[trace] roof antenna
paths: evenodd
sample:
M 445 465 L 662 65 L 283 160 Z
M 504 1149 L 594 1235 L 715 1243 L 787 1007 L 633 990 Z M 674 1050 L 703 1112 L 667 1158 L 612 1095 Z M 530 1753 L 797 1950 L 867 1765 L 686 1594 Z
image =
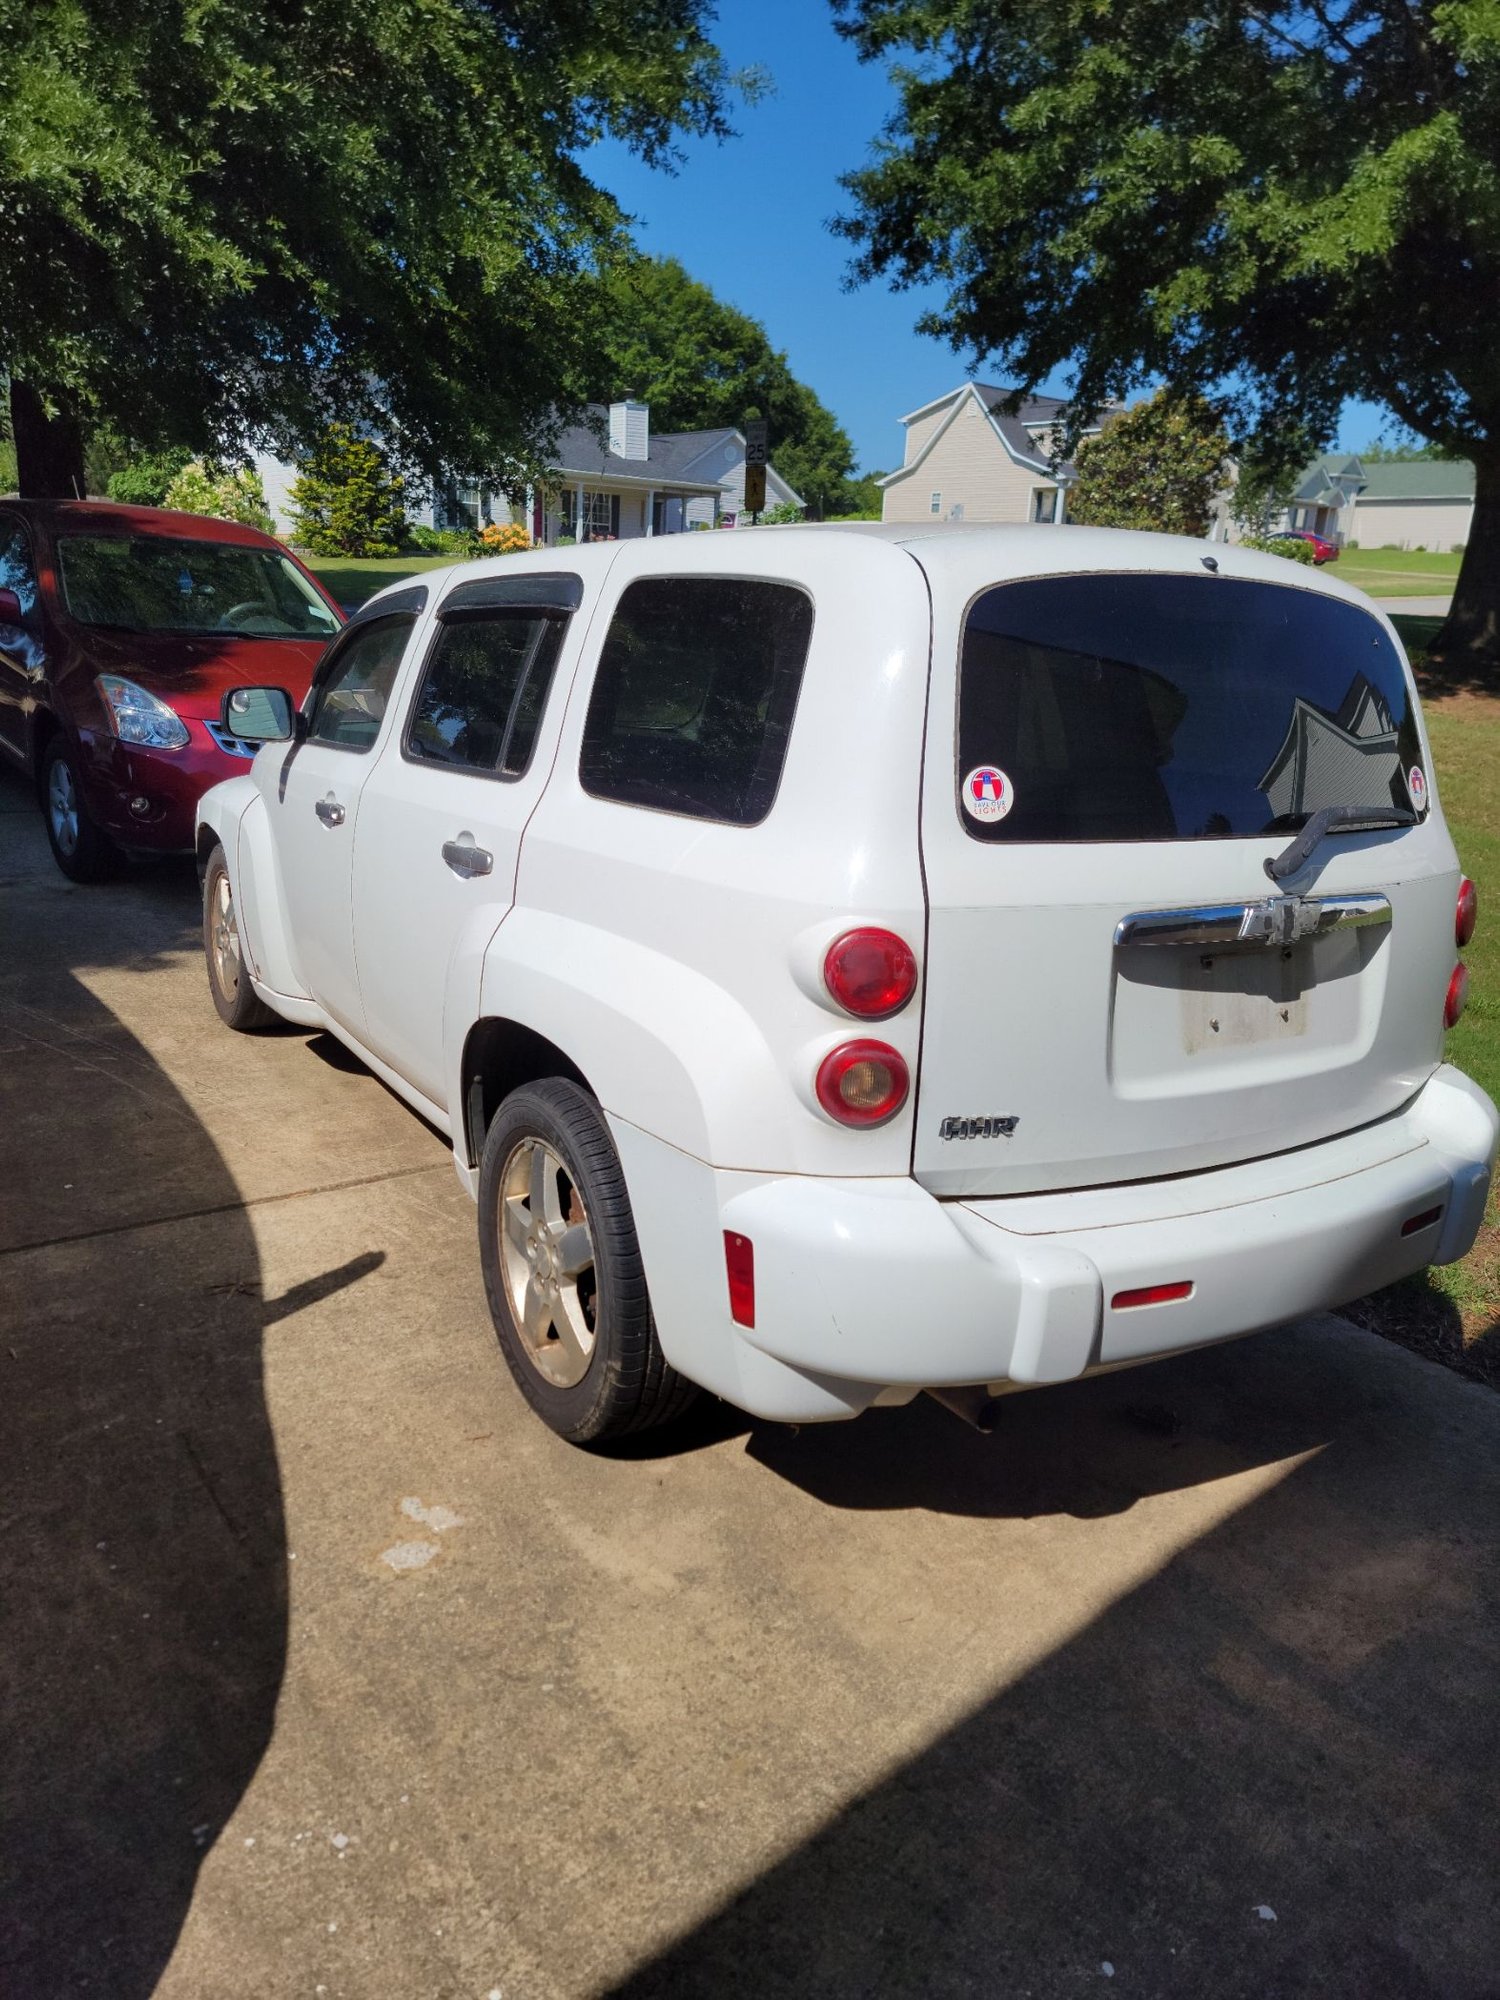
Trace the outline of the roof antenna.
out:
M 1218 560 L 1212 556 L 1203 556 L 1200 560 L 1205 568 L 1211 572 L 1217 573 L 1219 568 Z

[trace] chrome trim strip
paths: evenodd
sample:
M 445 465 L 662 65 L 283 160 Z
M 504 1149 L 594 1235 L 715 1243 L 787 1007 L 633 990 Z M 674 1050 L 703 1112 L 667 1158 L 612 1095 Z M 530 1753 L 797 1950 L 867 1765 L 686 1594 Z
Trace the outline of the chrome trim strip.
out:
M 1392 912 L 1388 897 L 1376 893 L 1314 899 L 1275 896 L 1257 901 L 1132 913 L 1120 921 L 1114 932 L 1115 947 L 1230 946 L 1272 946 L 1289 944 L 1305 936 L 1320 936 L 1339 928 L 1390 923 Z

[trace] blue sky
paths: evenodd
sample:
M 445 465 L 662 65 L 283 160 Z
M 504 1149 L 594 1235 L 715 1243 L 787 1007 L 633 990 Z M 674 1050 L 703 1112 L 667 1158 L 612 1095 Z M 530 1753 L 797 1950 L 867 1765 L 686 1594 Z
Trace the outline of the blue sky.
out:
M 862 162 L 894 99 L 883 70 L 859 64 L 834 31 L 828 0 L 719 0 L 718 39 L 732 67 L 760 66 L 772 76 L 775 92 L 734 118 L 740 137 L 722 144 L 692 143 L 676 176 L 647 170 L 621 146 L 603 145 L 590 154 L 589 169 L 637 219 L 636 235 L 645 250 L 674 257 L 719 296 L 763 322 L 774 345 L 785 350 L 793 370 L 832 409 L 852 438 L 861 469 L 891 469 L 901 458 L 900 416 L 961 383 L 966 362 L 943 343 L 916 335 L 913 323 L 936 293 L 893 293 L 881 285 L 841 288 L 850 247 L 827 230 L 828 220 L 847 204 L 837 177 Z M 1347 406 L 1338 443 L 1348 450 L 1367 445 L 1382 428 L 1382 412 L 1371 404 Z

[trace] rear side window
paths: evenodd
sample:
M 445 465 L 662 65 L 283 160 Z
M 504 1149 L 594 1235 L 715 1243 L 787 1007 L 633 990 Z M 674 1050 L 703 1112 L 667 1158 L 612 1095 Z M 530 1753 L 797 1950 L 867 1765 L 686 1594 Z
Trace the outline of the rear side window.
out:
M 1036 579 L 999 586 L 976 599 L 967 619 L 961 658 L 957 771 L 961 817 L 973 838 L 1000 843 L 1211 839 L 1295 832 L 1324 805 L 1425 807 L 1426 789 L 1413 698 L 1397 651 L 1375 617 L 1351 605 L 1294 587 L 1205 576 L 1097 575 Z
M 567 623 L 566 618 L 500 610 L 443 618 L 413 702 L 404 748 L 407 758 L 491 776 L 519 777 L 526 771 Z
M 735 825 L 757 824 L 769 813 L 780 779 L 812 630 L 814 608 L 806 594 L 795 586 L 753 579 L 672 577 L 639 581 L 625 590 L 606 637 L 585 723 L 580 766 L 583 789 L 597 797 Z
M 371 750 L 379 734 L 394 682 L 415 620 L 412 615 L 399 614 L 355 624 L 326 654 L 314 680 L 308 739 L 363 754 Z

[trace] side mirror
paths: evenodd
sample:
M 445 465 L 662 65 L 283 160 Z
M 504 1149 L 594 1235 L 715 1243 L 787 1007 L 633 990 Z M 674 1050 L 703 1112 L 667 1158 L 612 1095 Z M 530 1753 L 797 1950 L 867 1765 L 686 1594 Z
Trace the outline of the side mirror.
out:
M 225 696 L 223 707 L 223 725 L 230 734 L 246 742 L 264 742 L 288 740 L 294 735 L 293 705 L 288 691 L 274 686 L 256 687 L 233 688 Z
M 0 588 L 0 625 L 19 626 L 23 623 L 23 608 L 17 592 L 8 588 Z

